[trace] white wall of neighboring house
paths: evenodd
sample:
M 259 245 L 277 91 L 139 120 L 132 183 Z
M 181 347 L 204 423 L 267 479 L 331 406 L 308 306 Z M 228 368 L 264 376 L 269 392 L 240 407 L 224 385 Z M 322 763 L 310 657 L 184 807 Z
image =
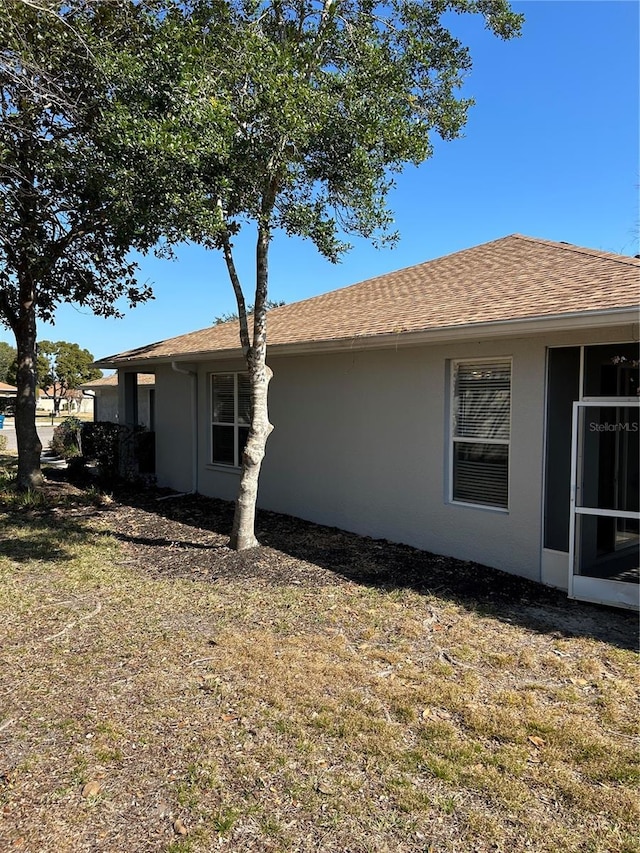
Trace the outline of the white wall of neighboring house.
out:
M 541 560 L 546 357 L 547 347 L 632 340 L 630 327 L 529 337 L 466 341 L 428 346 L 269 358 L 274 374 L 270 387 L 270 419 L 276 428 L 270 437 L 260 480 L 259 506 L 362 534 L 408 544 L 439 554 L 482 563 L 535 580 L 566 586 L 566 570 L 545 578 Z M 512 359 L 512 389 L 509 511 L 466 506 L 449 501 L 449 373 L 452 360 L 501 357 Z M 198 404 L 197 483 L 192 476 L 193 434 L 191 423 L 191 377 L 173 372 L 169 364 L 157 366 L 156 468 L 159 485 L 231 500 L 236 497 L 240 469 L 211 464 L 210 373 L 243 370 L 242 361 L 213 361 L 198 364 Z
M 60 402 L 60 412 L 63 414 L 74 414 L 78 413 L 89 414 L 93 414 L 94 408 L 94 401 L 92 396 L 84 395 L 81 398 L 68 400 L 63 398 Z M 54 403 L 53 399 L 41 394 L 38 399 L 37 406 L 38 411 L 42 412 L 51 413 L 54 411 Z
M 94 398 L 89 395 L 83 395 L 77 403 L 77 408 L 75 408 L 75 411 L 80 411 L 78 412 L 92 415 L 94 407 Z

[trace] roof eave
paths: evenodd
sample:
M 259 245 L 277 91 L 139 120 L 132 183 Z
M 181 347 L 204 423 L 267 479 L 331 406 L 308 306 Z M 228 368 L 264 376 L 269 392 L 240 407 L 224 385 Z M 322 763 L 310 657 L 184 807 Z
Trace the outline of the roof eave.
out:
M 497 338 L 573 330 L 603 328 L 627 324 L 636 325 L 635 336 L 638 337 L 639 310 L 635 308 L 626 307 L 597 311 L 589 311 L 540 316 L 451 326 L 415 331 L 401 331 L 367 336 L 267 345 L 270 355 L 292 355 L 354 350 L 379 349 L 434 344 L 459 340 Z M 239 347 L 234 349 L 214 350 L 171 354 L 157 357 L 136 357 L 101 360 L 94 362 L 101 369 L 149 370 L 151 365 L 169 364 L 176 361 L 193 363 L 218 360 L 232 360 L 243 358 L 243 350 Z
M 570 315 L 564 314 L 442 327 L 427 330 L 407 331 L 332 341 L 312 342 L 269 347 L 271 354 L 287 354 L 294 355 L 315 352 L 342 350 L 392 348 L 453 342 L 459 340 L 499 338 L 573 330 L 605 328 L 628 324 L 635 325 L 634 336 L 638 338 L 639 313 L 637 309 L 624 308 L 595 312 L 577 312 Z

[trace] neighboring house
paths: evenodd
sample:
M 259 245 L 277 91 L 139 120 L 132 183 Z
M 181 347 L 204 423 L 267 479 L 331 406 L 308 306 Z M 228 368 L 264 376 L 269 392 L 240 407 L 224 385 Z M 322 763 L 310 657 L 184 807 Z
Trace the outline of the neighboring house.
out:
M 638 605 L 638 308 L 640 261 L 634 258 L 518 235 L 514 235 L 269 312 L 270 418 L 276 428 L 269 439 L 260 481 L 259 506 L 340 528 L 487 565 L 566 590 L 572 597 L 633 607 Z M 235 321 L 102 359 L 97 366 L 119 368 L 124 419 L 132 420 L 136 371 L 155 370 L 156 406 L 156 469 L 159 485 L 229 499 L 237 494 L 241 449 L 248 430 L 249 392 Z
M 7 412 L 12 413 L 15 406 L 17 392 L 17 388 L 4 382 L 0 382 L 0 414 Z
M 72 415 L 80 413 L 89 414 L 93 414 L 93 397 L 85 395 L 80 389 L 70 389 L 64 393 L 60 401 L 60 405 L 59 410 L 61 414 Z M 42 412 L 53 413 L 54 409 L 53 389 L 49 387 L 46 391 L 41 389 L 38 390 L 37 405 L 37 409 Z
M 108 421 L 119 422 L 118 375 L 114 374 L 80 385 L 85 394 L 91 394 L 93 401 L 94 421 Z M 134 419 L 135 424 L 143 425 L 153 432 L 154 427 L 155 391 L 155 374 L 137 374 L 137 413 Z

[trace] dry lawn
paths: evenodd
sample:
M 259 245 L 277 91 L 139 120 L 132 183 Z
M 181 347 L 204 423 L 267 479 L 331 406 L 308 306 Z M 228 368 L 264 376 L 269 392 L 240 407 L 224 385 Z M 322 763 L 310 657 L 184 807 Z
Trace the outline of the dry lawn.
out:
M 41 501 L 9 501 L 0 515 L 0 850 L 27 853 L 253 851 L 352 853 L 575 851 L 637 852 L 638 798 L 636 623 L 631 614 L 567 602 L 562 596 L 482 568 L 268 514 L 261 516 L 263 547 L 238 557 L 225 547 L 229 507 L 221 502 L 122 495 L 109 501 L 69 486 L 52 487 L 55 494 Z

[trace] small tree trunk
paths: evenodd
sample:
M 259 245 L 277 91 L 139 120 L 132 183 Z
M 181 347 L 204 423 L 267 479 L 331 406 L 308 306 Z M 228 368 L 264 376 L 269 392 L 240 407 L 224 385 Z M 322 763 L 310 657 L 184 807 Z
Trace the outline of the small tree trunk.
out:
M 15 328 L 18 367 L 17 374 L 17 394 L 15 418 L 16 435 L 18 451 L 18 462 L 17 485 L 20 490 L 27 491 L 38 487 L 43 481 L 40 465 L 42 446 L 36 430 L 36 327 L 35 310 L 32 304 L 21 305 L 20 316 Z
M 273 428 L 268 417 L 268 387 L 273 371 L 265 364 L 266 346 L 260 353 L 249 359 L 249 373 L 252 392 L 252 423 L 243 454 L 242 465 L 242 472 L 236 504 L 230 542 L 230 547 L 236 550 L 243 550 L 254 547 L 259 544 L 255 534 L 255 518 L 260 469 L 265 453 L 267 439 Z
M 266 344 L 267 340 L 266 317 L 266 307 L 268 272 L 268 251 L 270 236 L 268 227 L 259 227 L 256 255 L 256 297 L 254 311 L 253 343 L 247 354 L 247 360 L 252 399 L 252 410 L 251 425 L 242 460 L 242 471 L 229 546 L 236 550 L 244 550 L 259 545 L 255 533 L 255 518 L 259 476 L 268 437 L 273 429 L 268 416 L 268 386 L 273 373 L 266 364 Z

